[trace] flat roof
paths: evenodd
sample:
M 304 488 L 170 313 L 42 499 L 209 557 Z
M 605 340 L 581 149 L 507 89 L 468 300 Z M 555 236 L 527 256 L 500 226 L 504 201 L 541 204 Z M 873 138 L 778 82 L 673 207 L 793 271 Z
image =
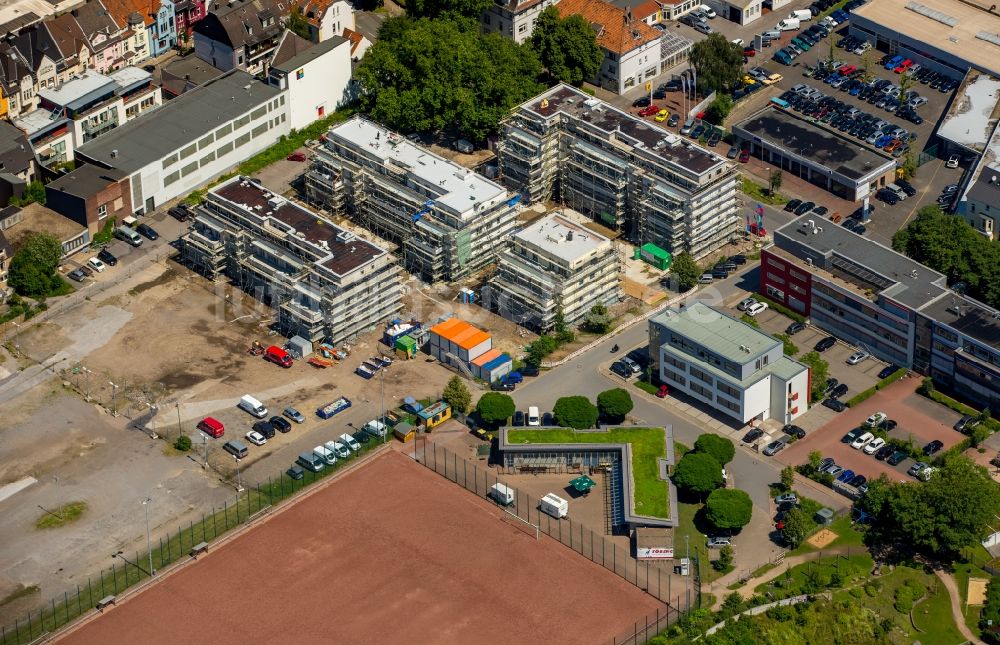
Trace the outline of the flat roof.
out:
M 557 213 L 550 213 L 515 233 L 514 237 L 541 248 L 554 256 L 571 263 L 603 246 L 610 244 L 610 240 L 577 223 L 570 220 Z
M 868 2 L 852 11 L 852 22 L 859 17 L 880 25 L 885 29 L 907 37 L 916 43 L 927 45 L 960 58 L 981 69 L 997 72 L 1000 68 L 1000 45 L 977 37 L 978 34 L 1000 34 L 1000 15 L 988 11 L 992 2 L 982 3 L 970 0 L 879 0 L 875 2 Z M 926 15 L 937 11 L 945 20 L 952 19 L 954 24 L 950 25 Z
M 347 45 L 349 53 L 349 41 L 341 36 L 335 35 L 323 41 L 310 47 L 305 51 L 279 64 L 274 64 L 273 69 L 288 73 L 309 63 L 342 45 Z
M 109 73 L 108 76 L 116 82 L 120 88 L 127 90 L 136 85 L 144 83 L 148 83 L 152 81 L 152 74 L 140 68 L 132 66 L 127 66 Z
M 122 173 L 91 164 L 82 164 L 70 172 L 58 177 L 48 184 L 47 188 L 56 191 L 65 192 L 78 197 L 87 198 L 94 196 L 111 184 L 120 181 L 126 176 Z
M 118 87 L 118 83 L 110 77 L 99 73 L 92 69 L 87 68 L 80 75 L 74 76 L 53 88 L 41 88 L 38 93 L 40 97 L 56 105 L 73 108 L 76 103 L 82 104 L 103 93 L 113 93 Z
M 31 203 L 21 209 L 22 219 L 17 223 L 4 230 L 4 234 L 13 248 L 17 249 L 28 235 L 37 232 L 50 233 L 62 242 L 75 238 L 87 230 L 84 226 L 38 203 Z
M 683 308 L 669 308 L 654 317 L 652 321 L 696 342 L 725 358 L 741 365 L 765 353 L 776 345 L 781 345 L 779 341 L 745 323 L 699 301 L 695 301 Z
M 35 109 L 13 120 L 13 123 L 29 137 L 58 124 L 67 123 L 69 119 L 60 115 L 53 118 L 52 110 L 39 109 Z
M 327 134 L 329 146 L 333 139 L 344 146 L 361 150 L 365 154 L 375 158 L 384 166 L 394 166 L 404 171 L 433 196 L 429 200 L 444 206 L 465 219 L 473 217 L 478 211 L 479 206 L 508 196 L 507 190 L 496 183 L 454 162 L 444 158 L 384 127 L 360 116 L 356 116 L 331 128 Z
M 171 153 L 221 126 L 269 101 L 279 94 L 280 90 L 258 80 L 249 74 L 239 70 L 232 70 L 135 119 L 123 124 L 98 138 L 80 147 L 76 153 L 98 163 L 131 174 L 150 164 L 158 162 Z
M 809 250 L 804 254 L 813 264 L 860 290 L 879 293 L 914 310 L 947 292 L 945 276 L 877 242 L 854 233 L 827 220 L 798 219 L 791 221 L 773 232 L 775 245 L 800 259 L 807 259 L 795 251 L 797 245 Z
M 892 157 L 878 153 L 871 149 L 832 131 L 814 124 L 775 106 L 770 106 L 734 126 L 742 129 L 751 135 L 816 163 L 851 180 L 858 181 L 867 176 L 881 174 L 897 164 Z
M 285 225 L 276 227 L 282 230 L 293 229 L 295 236 L 313 245 L 317 258 L 313 263 L 323 266 L 338 275 L 344 275 L 359 268 L 384 255 L 387 251 L 343 229 L 321 216 L 269 191 L 252 178 L 237 176 L 213 189 L 211 193 L 225 199 L 266 220 L 271 224 L 278 223 Z M 272 200 L 277 198 L 277 206 Z
M 958 89 L 948 111 L 937 130 L 937 135 L 966 148 L 982 153 L 992 137 L 1000 116 L 1000 78 L 970 68 Z
M 921 313 L 995 349 L 1000 349 L 1000 314 L 995 310 L 973 299 L 949 291 L 921 309 Z
M 619 142 L 630 147 L 644 149 L 656 156 L 669 165 L 674 165 L 699 175 L 728 163 L 724 158 L 671 133 L 662 128 L 619 109 L 566 84 L 560 84 L 522 104 L 519 108 L 536 114 L 547 119 L 559 113 L 587 123 L 606 133 L 608 140 Z M 627 160 L 627 153 L 623 153 L 623 159 Z

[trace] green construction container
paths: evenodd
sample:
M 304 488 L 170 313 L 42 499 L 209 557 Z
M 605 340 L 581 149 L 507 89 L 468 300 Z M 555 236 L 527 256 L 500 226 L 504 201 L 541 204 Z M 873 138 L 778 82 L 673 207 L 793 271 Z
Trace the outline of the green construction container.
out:
M 417 348 L 417 343 L 413 338 L 407 335 L 403 335 L 395 340 L 395 349 L 402 355 L 409 359 L 413 358 L 415 356 Z
M 649 264 L 661 270 L 669 269 L 672 263 L 672 257 L 670 253 L 659 247 L 651 243 L 647 243 L 638 250 L 638 257 Z

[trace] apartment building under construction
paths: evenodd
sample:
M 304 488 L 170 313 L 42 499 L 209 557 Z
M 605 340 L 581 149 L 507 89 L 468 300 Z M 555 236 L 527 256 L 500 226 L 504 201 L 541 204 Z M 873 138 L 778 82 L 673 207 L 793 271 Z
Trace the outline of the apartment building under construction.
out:
M 455 280 L 467 276 L 497 259 L 514 225 L 519 196 L 515 196 L 501 186 L 472 171 L 442 157 L 367 119 L 356 117 L 330 128 L 304 179 L 307 200 L 347 217 L 381 237 L 398 245 L 405 268 L 429 282 Z
M 739 233 L 736 196 L 738 176 L 735 166 L 720 156 L 657 125 L 634 116 L 562 83 L 516 108 L 502 123 L 499 162 L 504 183 L 532 203 L 554 200 L 616 230 L 637 245 L 652 243 L 674 254 L 687 251 L 697 258 L 709 254 Z
M 187 264 L 213 280 L 228 279 L 276 310 L 279 329 L 287 336 L 298 335 L 315 342 L 325 338 L 337 344 L 396 315 L 401 309 L 401 270 L 390 252 L 337 226 L 323 217 L 269 191 L 255 180 L 238 175 L 211 190 L 195 213 L 188 232 L 181 239 L 181 256 Z

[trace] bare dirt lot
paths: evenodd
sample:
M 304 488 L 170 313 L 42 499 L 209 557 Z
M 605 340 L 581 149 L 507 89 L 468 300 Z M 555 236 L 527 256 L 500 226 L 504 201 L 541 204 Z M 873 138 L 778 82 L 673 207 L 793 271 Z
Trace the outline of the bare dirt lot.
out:
M 392 450 L 285 509 L 263 523 L 62 638 L 65 643 L 143 642 L 148 644 L 190 642 L 245 643 L 249 634 L 259 641 L 285 640 L 292 635 L 309 640 L 326 629 L 336 629 L 336 640 L 347 642 L 396 642 L 403 633 L 409 643 L 602 642 L 614 638 L 625 625 L 657 609 L 659 602 L 547 537 L 539 540 L 500 520 L 501 511 Z

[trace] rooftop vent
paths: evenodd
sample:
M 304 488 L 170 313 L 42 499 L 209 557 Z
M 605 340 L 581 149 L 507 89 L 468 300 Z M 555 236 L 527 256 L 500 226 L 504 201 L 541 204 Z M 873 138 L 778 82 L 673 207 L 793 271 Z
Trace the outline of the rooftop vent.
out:
M 946 307 L 946 312 L 953 314 L 960 317 L 962 313 L 960 307 L 956 305 Z
M 976 38 L 989 42 L 995 45 L 1000 46 L 1000 34 L 993 33 L 989 32 L 981 31 L 976 34 Z
M 273 195 L 268 198 L 267 203 L 272 210 L 276 210 L 285 204 L 287 200 L 279 195 Z
M 904 6 L 908 9 L 914 12 L 953 28 L 957 25 L 958 20 L 940 11 L 936 10 L 914 1 L 910 1 Z
M 350 242 L 354 240 L 356 236 L 351 232 L 344 230 L 337 234 L 336 239 L 340 242 L 345 244 Z

